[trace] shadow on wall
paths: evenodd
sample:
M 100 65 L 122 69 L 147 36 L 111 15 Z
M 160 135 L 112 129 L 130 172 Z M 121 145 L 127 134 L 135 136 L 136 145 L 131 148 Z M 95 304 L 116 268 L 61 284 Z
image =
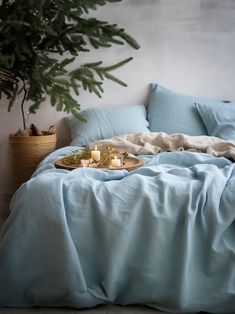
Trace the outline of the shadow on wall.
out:
M 146 6 L 146 2 L 142 0 L 129 0 L 130 3 L 136 5 L 136 4 Z M 160 0 L 148 0 L 148 5 L 154 4 L 155 5 L 157 3 L 162 1 Z
M 200 1 L 200 8 L 203 10 L 226 9 L 232 10 L 230 9 L 235 9 L 235 4 L 234 0 L 224 1 L 220 1 L 208 0 L 206 1 Z
M 1 198 L 0 201 L 1 206 L 0 211 L 0 230 L 1 228 L 1 227 L 8 216 L 10 212 L 9 210 L 9 206 L 11 198 L 12 198 L 12 194 L 8 193 L 10 194 L 1 194 L 0 197 Z
M 67 146 L 69 145 L 71 141 L 70 132 L 67 126 L 64 121 L 64 119 L 62 119 L 58 121 L 56 125 L 57 143 L 57 148 L 61 148 L 62 147 Z

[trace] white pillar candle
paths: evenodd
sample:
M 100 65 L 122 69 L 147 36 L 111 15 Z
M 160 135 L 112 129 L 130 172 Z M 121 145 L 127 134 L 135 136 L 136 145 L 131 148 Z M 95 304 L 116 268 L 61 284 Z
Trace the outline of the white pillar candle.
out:
M 111 160 L 111 166 L 113 167 L 117 167 L 121 166 L 121 161 L 118 157 L 117 159 L 117 156 L 114 156 L 114 159 Z
M 91 151 L 91 156 L 95 161 L 99 161 L 101 156 L 101 154 L 99 150 L 97 150 L 97 144 L 95 147 L 95 150 Z

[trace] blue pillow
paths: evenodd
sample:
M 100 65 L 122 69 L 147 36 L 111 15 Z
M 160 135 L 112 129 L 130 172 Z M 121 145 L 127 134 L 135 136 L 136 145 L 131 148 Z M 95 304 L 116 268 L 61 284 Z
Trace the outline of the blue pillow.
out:
M 156 84 L 151 84 L 151 92 L 149 101 L 147 118 L 149 122 L 149 127 L 150 131 L 155 132 L 164 132 L 168 134 L 175 133 L 183 133 L 189 135 L 207 135 L 206 129 L 200 116 L 195 107 L 195 102 L 200 99 L 198 98 L 173 92 L 167 89 L 160 85 Z
M 210 104 L 202 103 L 196 103 L 196 107 L 207 129 L 209 135 L 221 138 L 227 140 L 231 140 L 235 141 L 235 103 L 229 102 L 215 102 Z
M 103 108 L 90 108 L 85 110 L 81 112 L 81 116 L 86 120 L 86 122 L 82 122 L 73 116 L 66 117 L 65 120 L 69 127 L 70 128 L 72 140 L 71 145 L 84 146 L 94 141 L 105 139 L 120 135 L 134 133 L 149 132 L 148 127 L 149 123 L 146 119 L 146 110 L 144 105 L 129 105 L 125 106 L 118 106 Z

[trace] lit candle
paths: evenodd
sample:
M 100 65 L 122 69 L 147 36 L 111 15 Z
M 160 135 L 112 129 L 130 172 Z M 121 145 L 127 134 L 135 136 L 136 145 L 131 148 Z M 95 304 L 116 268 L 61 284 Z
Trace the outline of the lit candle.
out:
M 100 152 L 101 151 L 97 150 L 97 145 L 95 145 L 95 150 L 91 151 L 91 156 L 95 161 L 99 161 L 100 159 Z
M 121 166 L 121 161 L 118 157 L 117 159 L 117 156 L 114 156 L 114 159 L 111 159 L 111 166 L 113 167 L 117 167 Z

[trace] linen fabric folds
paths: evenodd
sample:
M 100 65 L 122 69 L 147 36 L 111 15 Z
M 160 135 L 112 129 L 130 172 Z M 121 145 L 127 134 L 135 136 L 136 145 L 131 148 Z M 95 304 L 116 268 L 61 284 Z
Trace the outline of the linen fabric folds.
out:
M 11 213 L 1 232 L 0 239 L 0 306 L 13 306 L 17 307 L 30 306 L 68 306 L 77 308 L 90 307 L 104 303 L 125 304 L 143 304 L 174 313 L 193 313 L 203 311 L 213 313 L 235 313 L 235 192 L 235 174 L 234 163 L 226 158 L 213 156 L 209 154 L 189 151 L 174 151 L 142 156 L 145 162 L 145 166 L 130 172 L 124 170 L 116 171 L 82 168 L 71 171 L 54 168 L 54 161 L 59 157 L 74 150 L 74 147 L 66 147 L 55 152 L 44 160 L 32 178 L 18 189 L 11 202 Z

